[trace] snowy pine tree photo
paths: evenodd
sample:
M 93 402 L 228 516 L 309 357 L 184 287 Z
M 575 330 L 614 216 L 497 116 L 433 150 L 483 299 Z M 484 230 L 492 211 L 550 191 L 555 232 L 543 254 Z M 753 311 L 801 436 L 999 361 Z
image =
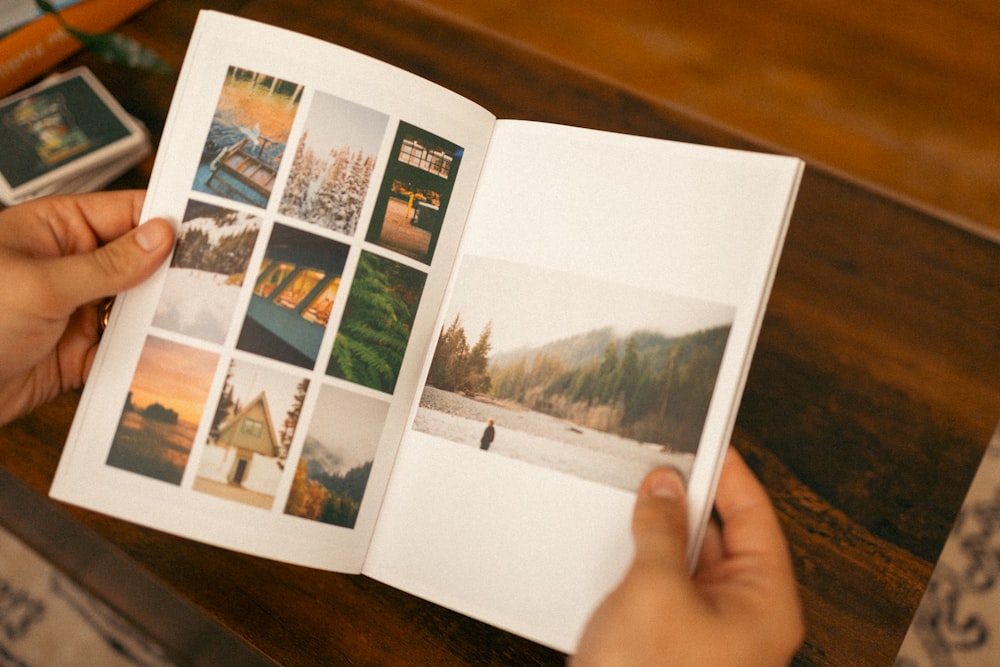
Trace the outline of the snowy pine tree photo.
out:
M 189 204 L 178 237 L 176 247 L 153 320 L 155 326 L 218 343 L 223 341 L 241 290 L 260 228 L 260 219 L 254 215 L 192 200 Z
M 309 136 L 305 133 L 297 149 L 290 177 L 279 210 L 282 214 L 312 223 L 328 229 L 352 236 L 357 225 L 374 166 L 374 158 L 360 150 L 354 151 L 347 144 L 331 151 L 326 159 L 320 159 L 306 143 Z
M 290 173 L 278 210 L 281 214 L 348 235 L 355 233 L 375 166 L 376 158 L 385 130 L 387 117 L 370 109 L 333 96 L 317 93 L 312 102 L 307 123 L 296 149 Z

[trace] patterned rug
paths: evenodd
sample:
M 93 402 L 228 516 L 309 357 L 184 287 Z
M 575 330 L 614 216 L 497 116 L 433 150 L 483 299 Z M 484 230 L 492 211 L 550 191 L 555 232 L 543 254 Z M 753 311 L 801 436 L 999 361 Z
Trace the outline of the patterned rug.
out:
M 895 663 L 895 667 L 994 667 L 1000 663 L 1000 426 L 998 426 L 964 502 L 962 509 L 935 569 Z
M 15 667 L 97 665 L 112 667 L 166 667 L 172 664 L 158 647 L 115 613 L 80 588 L 8 531 L 0 527 L 0 667 Z

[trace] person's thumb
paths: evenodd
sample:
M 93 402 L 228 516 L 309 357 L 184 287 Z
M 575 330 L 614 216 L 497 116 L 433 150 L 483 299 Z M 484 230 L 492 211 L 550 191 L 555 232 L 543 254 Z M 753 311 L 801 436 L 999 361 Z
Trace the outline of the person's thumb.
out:
M 90 252 L 65 256 L 51 260 L 51 285 L 65 309 L 72 310 L 81 305 L 100 298 L 113 295 L 137 285 L 154 272 L 170 252 L 175 237 L 171 224 L 164 219 L 156 218 L 140 225 L 126 234 Z
M 635 506 L 632 525 L 635 547 L 635 567 L 667 568 L 676 571 L 686 578 L 689 572 L 687 561 L 688 522 L 684 480 L 678 472 L 670 468 L 658 468 L 648 474 L 639 489 Z

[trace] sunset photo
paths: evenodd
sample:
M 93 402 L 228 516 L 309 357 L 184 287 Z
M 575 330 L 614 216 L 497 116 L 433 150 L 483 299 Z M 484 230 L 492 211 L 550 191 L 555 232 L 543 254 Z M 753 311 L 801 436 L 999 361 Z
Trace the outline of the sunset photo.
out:
M 205 405 L 218 360 L 215 354 L 149 335 L 143 348 L 107 460 L 108 465 L 178 485 L 183 475 Z

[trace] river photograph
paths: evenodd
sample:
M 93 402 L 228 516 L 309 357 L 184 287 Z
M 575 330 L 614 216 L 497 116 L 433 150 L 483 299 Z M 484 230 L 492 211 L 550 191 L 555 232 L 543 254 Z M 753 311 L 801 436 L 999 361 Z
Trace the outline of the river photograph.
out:
M 482 257 L 464 257 L 414 422 L 415 430 L 492 454 L 503 455 L 618 488 L 634 490 L 648 470 L 659 465 L 671 465 L 688 477 L 696 454 L 734 315 L 733 307 Z

